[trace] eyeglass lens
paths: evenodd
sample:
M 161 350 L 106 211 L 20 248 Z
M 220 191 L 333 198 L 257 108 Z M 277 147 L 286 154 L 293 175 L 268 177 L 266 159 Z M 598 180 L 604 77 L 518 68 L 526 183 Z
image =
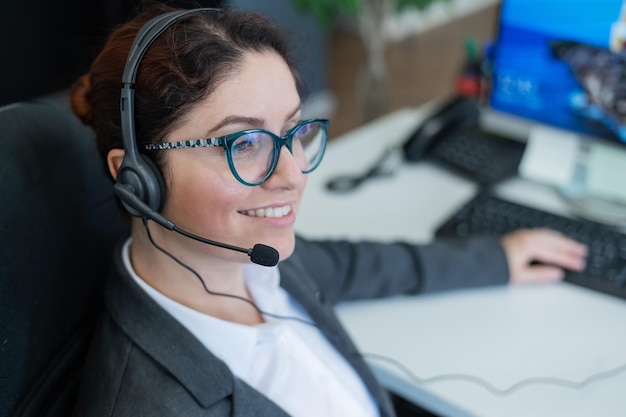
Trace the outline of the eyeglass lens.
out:
M 233 165 L 238 175 L 247 183 L 254 184 L 262 182 L 269 172 L 275 160 L 279 157 L 280 149 L 276 150 L 273 137 L 265 132 L 259 131 L 245 134 L 239 137 L 232 145 L 230 151 Z M 317 167 L 321 161 L 326 136 L 325 125 L 317 120 L 303 125 L 292 132 L 291 152 L 295 161 L 303 173 L 308 173 Z

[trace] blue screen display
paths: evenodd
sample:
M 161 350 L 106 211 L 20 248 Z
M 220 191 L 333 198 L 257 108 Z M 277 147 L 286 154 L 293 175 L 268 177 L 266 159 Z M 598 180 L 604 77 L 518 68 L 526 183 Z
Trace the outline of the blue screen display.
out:
M 503 0 L 501 5 L 499 33 L 495 51 L 490 105 L 495 109 L 558 127 L 626 143 L 626 8 L 623 0 Z

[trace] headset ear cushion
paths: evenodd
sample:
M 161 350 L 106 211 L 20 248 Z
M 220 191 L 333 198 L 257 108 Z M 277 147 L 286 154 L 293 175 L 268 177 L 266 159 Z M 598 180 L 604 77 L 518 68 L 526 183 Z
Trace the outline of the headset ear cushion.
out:
M 152 188 L 158 190 L 158 194 L 155 199 L 158 201 L 158 207 L 153 207 L 157 212 L 161 212 L 164 206 L 166 199 L 166 188 L 164 179 L 162 174 L 160 170 L 157 166 L 147 155 L 141 154 L 141 156 L 146 166 L 152 175 L 151 176 L 154 180 L 156 187 Z

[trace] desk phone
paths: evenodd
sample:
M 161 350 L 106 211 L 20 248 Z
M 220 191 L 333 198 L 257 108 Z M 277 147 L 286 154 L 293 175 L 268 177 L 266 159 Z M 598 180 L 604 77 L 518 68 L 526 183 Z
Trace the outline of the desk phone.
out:
M 525 147 L 524 143 L 484 131 L 479 126 L 480 111 L 478 105 L 474 99 L 462 97 L 454 97 L 442 106 L 413 132 L 408 137 L 402 147 L 404 152 L 405 159 L 409 162 L 415 162 L 427 158 L 444 165 L 475 181 L 484 186 L 489 186 L 516 175 Z

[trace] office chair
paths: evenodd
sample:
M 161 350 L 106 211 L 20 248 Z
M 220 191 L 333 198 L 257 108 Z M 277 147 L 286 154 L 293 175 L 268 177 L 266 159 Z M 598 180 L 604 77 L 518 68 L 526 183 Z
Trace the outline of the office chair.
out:
M 92 133 L 75 118 L 67 107 L 49 102 L 24 102 L 0 108 L 0 417 L 70 416 L 84 356 L 96 318 L 102 305 L 100 293 L 107 275 L 114 246 L 128 233 L 128 219 L 113 196 L 112 183 L 98 155 Z

